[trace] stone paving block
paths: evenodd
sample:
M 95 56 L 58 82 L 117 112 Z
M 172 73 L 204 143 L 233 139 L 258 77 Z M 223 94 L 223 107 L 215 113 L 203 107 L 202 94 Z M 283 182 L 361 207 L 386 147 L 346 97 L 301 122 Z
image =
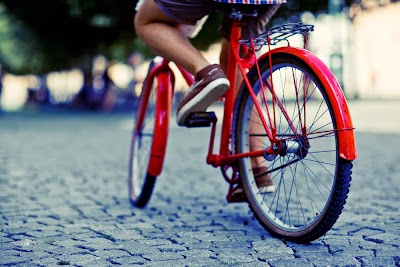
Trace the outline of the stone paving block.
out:
M 19 255 L 5 254 L 6 255 L 1 255 L 0 262 L 2 265 L 7 266 L 12 266 L 19 263 L 24 263 L 29 261 L 29 259 L 20 257 Z M 11 252 L 14 254 L 15 254 L 15 251 Z M 8 251 L 3 251 L 6 252 Z M 3 252 L 2 254 L 4 254 Z
M 330 259 L 329 265 L 333 267 L 344 267 L 342 266 L 362 267 L 362 265 L 360 261 L 357 258 L 349 256 L 343 257 L 344 256 L 340 257 L 335 256 Z
M 14 242 L 13 241 L 13 245 L 19 247 L 23 247 L 27 248 L 32 247 L 37 244 L 37 241 L 30 238 L 26 238 L 18 240 Z
M 254 262 L 258 262 L 258 259 L 254 257 L 251 254 L 247 253 L 241 253 L 241 251 L 237 251 L 237 253 L 221 253 L 215 258 L 223 265 L 233 266 L 239 264 L 245 264 L 250 265 Z
M 187 247 L 191 247 L 193 243 L 197 244 L 201 242 L 201 241 L 197 240 L 199 239 L 188 237 L 180 237 L 182 238 L 176 237 L 172 237 L 167 240 L 169 240 L 174 243 L 176 244 L 185 245 Z
M 353 246 L 349 246 L 347 247 L 343 247 L 341 250 L 333 252 L 332 255 L 335 257 L 340 258 L 355 257 L 370 256 L 374 256 L 374 251 L 366 249 L 366 250 Z
M 129 256 L 125 257 L 119 257 L 111 259 L 110 262 L 114 265 L 130 266 L 134 265 L 142 265 L 146 266 L 149 262 L 149 261 L 139 256 Z
M 27 227 L 25 223 L 24 226 L 23 226 L 16 228 L 14 226 L 12 227 L 5 227 L 3 230 L 7 237 L 13 240 L 19 240 L 29 238 L 30 236 L 26 234 L 27 232 L 32 230 L 32 228 Z
M 244 246 L 243 247 L 229 248 L 225 248 L 221 247 L 213 249 L 212 251 L 213 251 L 218 255 L 230 255 L 234 257 L 236 256 L 241 257 L 246 257 L 249 255 L 256 255 L 256 252 L 251 248 Z
M 165 220 L 162 222 L 158 223 L 154 223 L 154 227 L 158 228 L 164 231 L 168 231 L 170 229 L 178 226 L 182 226 L 187 225 L 184 222 L 178 221 L 175 219 L 173 220 Z
M 113 241 L 115 241 L 113 237 L 110 235 L 101 233 L 100 235 L 99 233 L 99 237 L 90 238 L 86 238 L 85 240 L 86 242 L 84 243 L 88 246 L 104 249 L 115 249 L 118 245 Z
M 3 240 L 0 240 L 0 257 L 1 259 L 2 252 L 9 250 L 13 250 L 15 246 L 14 247 L 14 242 L 12 240 L 8 239 L 3 239 L 5 240 L 3 243 Z
M 150 254 L 159 253 L 160 251 L 155 247 L 148 246 L 142 243 L 139 242 L 141 241 L 134 241 L 136 242 L 130 241 L 120 241 L 122 242 L 118 242 L 119 248 L 122 250 L 127 251 L 130 255 L 135 256 L 141 256 L 145 254 Z
M 271 263 L 269 262 L 282 261 L 286 261 L 290 262 L 294 259 L 299 259 L 292 254 L 284 254 L 274 253 L 273 251 L 268 253 L 267 252 L 259 253 L 255 253 L 254 256 L 255 257 L 261 261 Z
M 275 259 L 267 262 L 272 267 L 280 267 L 299 266 L 310 267 L 314 267 L 314 265 L 309 261 L 305 259 L 287 259 L 283 258 L 285 259 Z
M 109 233 L 113 239 L 121 241 L 122 240 L 128 241 L 131 240 L 145 240 L 145 237 L 142 236 L 139 231 L 130 229 L 131 228 L 126 228 L 128 229 L 121 229 L 107 230 L 107 233 Z
M 7 239 L 8 235 L 2 227 L 4 226 L 0 224 L 0 242 L 7 242 L 6 237 Z M 1 217 L 1 213 L 0 215 Z
M 306 259 L 311 262 L 314 266 L 319 267 L 324 267 L 329 266 L 333 259 L 333 257 L 331 254 L 327 253 L 307 253 L 309 254 L 301 255 L 300 258 Z
M 252 241 L 263 240 L 272 239 L 276 239 L 270 235 L 267 231 L 263 229 L 258 231 L 254 231 L 256 230 L 249 228 L 251 229 L 246 229 L 246 236 L 252 240 Z
M 387 245 L 393 245 L 398 246 L 400 243 L 400 236 L 398 235 L 387 233 L 380 233 L 382 234 L 378 234 L 368 237 L 366 237 L 365 240 L 380 244 L 381 243 L 383 243 Z
M 214 250 L 218 247 L 213 242 L 209 242 L 205 241 L 206 242 L 200 241 L 196 239 L 197 241 L 198 242 L 194 242 L 187 244 L 186 245 L 188 249 L 199 249 L 210 250 Z
M 179 252 L 183 252 L 187 250 L 187 247 L 183 245 L 173 244 L 169 244 L 165 245 L 159 245 L 155 247 L 162 252 L 175 252 L 175 253 Z
M 164 265 L 163 264 L 162 262 L 167 261 L 179 260 L 184 258 L 183 256 L 177 253 L 173 252 L 160 252 L 151 254 L 150 253 L 142 255 L 143 258 L 152 262 L 159 262 L 160 265 Z
M 160 229 L 156 228 L 151 224 L 147 223 L 140 223 L 132 225 L 132 229 L 138 231 L 144 236 L 162 236 L 167 235 L 165 232 Z
M 267 262 L 259 261 L 253 261 L 255 262 L 247 263 L 239 263 L 232 266 L 239 267 L 248 267 L 246 266 L 255 267 L 266 267 L 270 266 Z
M 377 256 L 379 257 L 360 257 L 358 260 L 361 262 L 363 267 L 383 267 L 396 266 L 395 260 L 391 257 L 383 257 Z
M 186 250 L 181 252 L 177 252 L 180 254 L 185 258 L 197 258 L 195 257 L 204 258 L 216 258 L 216 253 L 213 249 L 213 251 L 204 249 L 188 249 Z
M 197 229 L 199 231 L 208 232 L 223 231 L 225 230 L 225 227 L 221 225 L 217 224 L 213 222 L 211 222 L 211 224 L 203 226 L 199 226 L 194 229 Z
M 235 242 L 229 241 L 213 241 L 212 243 L 215 245 L 218 250 L 223 249 L 233 250 L 237 248 L 243 248 L 243 249 L 247 248 L 251 249 L 252 248 L 250 242 L 246 241 L 240 241 L 242 242 L 236 241 Z
M 55 237 L 63 235 L 62 234 L 62 227 L 54 226 L 50 226 L 46 227 L 41 227 L 41 229 L 36 229 L 26 232 L 26 234 L 34 238 L 40 239 L 45 238 Z
M 32 260 L 36 260 L 49 257 L 56 257 L 57 255 L 58 254 L 53 254 L 43 250 L 37 249 L 33 250 L 17 249 L 19 248 L 15 249 L 19 252 L 19 257 L 26 259 Z
M 396 246 L 376 246 L 374 249 L 377 258 L 378 257 L 400 257 L 400 245 Z
M 140 242 L 149 246 L 160 246 L 169 245 L 173 244 L 173 242 L 167 239 L 157 238 L 153 238 L 155 239 L 149 239 L 143 240 Z
M 350 230 L 349 235 L 360 235 L 364 237 L 371 236 L 383 233 L 386 231 L 376 228 L 366 227 L 362 227 L 357 229 L 353 231 L 351 231 Z
M 254 241 L 258 241 L 265 240 L 265 237 L 263 236 L 248 236 L 247 234 L 243 236 L 230 236 L 229 238 L 233 243 L 238 242 L 246 242 L 250 244 Z
M 43 242 L 51 245 L 55 247 L 65 248 L 79 246 L 77 245 L 81 245 L 87 236 L 83 236 L 82 239 L 77 236 L 65 235 L 61 236 L 60 236 L 48 238 L 44 238 L 43 241 Z
M 80 253 L 82 254 L 76 254 L 66 257 L 67 260 L 66 261 L 70 263 L 72 265 L 91 266 L 109 266 L 110 264 L 110 262 L 106 260 L 104 260 L 100 257 L 93 255 L 85 253 Z
M 273 253 L 279 255 L 283 254 L 290 255 L 294 255 L 294 253 L 293 249 L 287 246 L 282 242 L 280 240 L 274 239 L 265 239 L 267 240 L 256 241 L 252 242 L 253 249 L 257 252 L 260 253 L 265 253 L 263 252 L 269 253 Z
M 221 174 L 219 169 L 204 165 L 209 134 L 209 130 L 171 128 L 165 170 L 157 181 L 154 193 L 148 206 L 143 209 L 132 208 L 127 199 L 126 176 L 131 117 L 120 114 L 111 114 L 104 116 L 81 114 L 71 117 L 65 114 L 59 114 L 52 117 L 34 116 L 12 118 L 2 117 L 0 121 L 0 135 L 4 145 L 0 147 L 0 239 L 0 263 L 7 258 L 16 266 L 59 266 L 60 261 L 79 266 L 100 266 L 145 264 L 144 266 L 309 266 L 371 266 L 375 262 L 379 265 L 400 266 L 399 245 L 400 223 L 398 213 L 400 179 L 396 176 L 400 168 L 396 159 L 400 158 L 398 150 L 370 149 L 370 143 L 381 143 L 381 134 L 361 133 L 357 139 L 360 158 L 356 162 L 348 201 L 342 214 L 335 226 L 326 235 L 308 245 L 300 245 L 274 238 L 259 224 L 246 203 L 228 204 L 225 199 L 228 187 Z M 390 142 L 392 147 L 400 146 L 400 135 L 386 135 L 384 141 Z M 378 159 L 381 167 L 371 171 L 370 166 L 377 164 Z M 189 135 L 199 142 L 187 140 Z M 130 124 L 129 130 L 120 126 Z
M 109 260 L 110 259 L 126 257 L 130 256 L 130 254 L 126 251 L 122 249 L 99 249 L 97 250 L 92 252 L 92 254 L 103 259 Z
M 22 263 L 18 263 L 12 266 L 15 267 L 35 267 L 50 266 L 48 267 L 52 266 L 56 266 L 55 264 L 51 265 L 53 264 L 46 264 L 48 265 L 43 264 L 39 264 L 32 261 L 27 261 L 29 262 Z
M 63 235 L 68 236 L 78 236 L 83 238 L 84 237 L 94 237 L 96 234 L 93 232 L 88 230 L 90 226 L 90 221 L 85 221 L 84 223 L 81 219 L 78 221 L 74 222 L 70 224 L 64 224 L 62 229 L 59 230 Z
M 215 230 L 214 229 L 213 234 L 218 235 L 224 235 L 231 238 L 231 237 L 244 236 L 246 235 L 246 232 L 244 231 L 238 231 L 222 230 Z
M 73 246 L 67 246 L 63 247 L 54 245 L 55 246 L 49 247 L 48 247 L 44 250 L 48 253 L 56 255 L 56 256 L 61 255 L 60 257 L 65 256 L 69 256 L 78 254 L 87 253 L 91 251 L 86 249 L 85 249 L 82 244 L 85 242 L 81 242 L 79 245 Z
M 291 248 L 293 249 L 295 258 L 299 258 L 306 259 L 311 262 L 316 266 L 326 266 L 329 262 L 333 256 L 332 255 L 329 250 L 328 247 L 323 244 L 319 242 L 313 242 L 313 243 L 305 245 L 292 245 Z
M 229 238 L 225 236 L 218 236 L 212 233 L 206 232 L 194 231 L 196 232 L 189 232 L 183 233 L 185 232 L 178 233 L 178 236 L 181 237 L 191 237 L 195 238 L 200 241 L 206 242 L 219 241 L 229 241 Z
M 154 261 L 146 262 L 145 266 L 153 267 L 157 267 L 161 266 L 166 267 L 216 267 L 221 266 L 221 262 L 215 259 L 209 258 L 196 257 L 194 258 L 178 259 L 172 260 L 158 261 Z

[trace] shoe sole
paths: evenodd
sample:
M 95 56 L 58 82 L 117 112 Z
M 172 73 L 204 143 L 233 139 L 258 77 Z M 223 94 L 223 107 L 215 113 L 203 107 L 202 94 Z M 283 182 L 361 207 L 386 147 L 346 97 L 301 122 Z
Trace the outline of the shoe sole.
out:
M 259 189 L 259 194 L 266 194 L 273 193 L 277 190 L 276 189 L 275 185 L 268 185 L 270 186 L 265 186 L 257 188 Z M 240 194 L 245 194 L 243 188 L 239 188 L 241 189 L 234 190 L 233 194 L 235 195 Z
M 267 194 L 272 193 L 276 191 L 275 185 L 270 185 L 268 186 L 260 187 L 259 190 L 260 190 L 260 194 Z
M 177 123 L 180 126 L 184 126 L 185 121 L 191 112 L 202 112 L 206 111 L 209 106 L 220 97 L 222 97 L 229 89 L 229 82 L 226 78 L 221 78 L 211 82 L 205 87 L 194 97 L 181 108 L 176 115 Z

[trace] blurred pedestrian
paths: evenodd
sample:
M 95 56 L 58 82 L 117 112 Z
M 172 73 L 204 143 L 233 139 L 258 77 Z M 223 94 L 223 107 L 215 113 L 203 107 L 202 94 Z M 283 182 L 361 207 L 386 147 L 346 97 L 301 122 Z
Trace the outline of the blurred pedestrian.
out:
M 2 111 L 1 105 L 2 93 L 3 83 L 2 79 L 3 81 L 3 70 L 1 64 L 0 65 L 0 115 Z

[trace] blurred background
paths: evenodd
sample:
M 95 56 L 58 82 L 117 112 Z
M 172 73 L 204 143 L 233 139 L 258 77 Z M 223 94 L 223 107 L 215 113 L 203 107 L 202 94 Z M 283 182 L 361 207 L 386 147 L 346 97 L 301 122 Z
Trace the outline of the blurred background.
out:
M 136 1 L 88 0 L 40 0 L 36 1 L 20 0 L 0 0 L 0 111 L 11 112 L 39 110 L 52 111 L 57 109 L 98 111 L 107 112 L 123 110 L 133 110 L 146 72 L 149 60 L 154 56 L 136 36 L 133 26 Z M 288 0 L 288 4 L 283 5 L 269 25 L 273 26 L 284 23 L 301 21 L 315 25 L 315 31 L 311 34 L 308 48 L 322 59 L 332 70 L 338 79 L 348 99 L 400 99 L 400 84 L 397 80 L 400 58 L 400 1 L 394 0 Z M 221 15 L 216 13 L 211 15 L 203 29 L 193 42 L 212 62 L 218 62 L 220 36 L 217 31 Z M 186 89 L 186 85 L 178 78 L 176 92 Z

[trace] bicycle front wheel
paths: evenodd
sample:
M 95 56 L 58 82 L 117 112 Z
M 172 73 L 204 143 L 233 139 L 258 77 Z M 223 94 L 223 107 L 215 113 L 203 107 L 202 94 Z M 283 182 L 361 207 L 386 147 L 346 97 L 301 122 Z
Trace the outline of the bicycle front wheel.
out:
M 168 73 L 162 73 L 149 80 L 149 75 L 146 79 L 140 96 L 131 139 L 128 172 L 128 184 L 130 201 L 133 206 L 140 207 L 145 207 L 149 201 L 153 191 L 157 175 L 159 175 L 161 171 L 165 155 L 167 138 L 168 134 L 171 92 Z M 154 65 L 152 62 L 149 69 L 149 74 Z
M 350 185 L 352 162 L 339 157 L 338 148 L 338 132 L 332 106 L 326 91 L 332 88 L 324 88 L 318 75 L 301 59 L 292 54 L 280 53 L 272 55 L 272 69 L 269 64 L 269 56 L 259 61 L 260 71 L 250 72 L 248 76 L 257 100 L 253 101 L 247 88 L 243 87 L 239 95 L 236 107 L 234 125 L 236 149 L 237 153 L 243 153 L 259 150 L 266 150 L 271 144 L 262 123 L 262 115 L 268 124 L 272 133 L 276 132 L 277 143 L 276 154 L 253 158 L 244 158 L 239 161 L 239 168 L 244 190 L 248 199 L 249 205 L 255 216 L 264 228 L 274 236 L 299 243 L 307 243 L 320 237 L 329 231 L 340 215 L 345 204 Z M 254 105 L 257 101 L 262 111 L 261 116 Z M 264 173 L 253 173 L 261 167 Z M 257 179 L 264 179 L 264 185 Z M 267 183 L 270 190 L 266 190 Z

